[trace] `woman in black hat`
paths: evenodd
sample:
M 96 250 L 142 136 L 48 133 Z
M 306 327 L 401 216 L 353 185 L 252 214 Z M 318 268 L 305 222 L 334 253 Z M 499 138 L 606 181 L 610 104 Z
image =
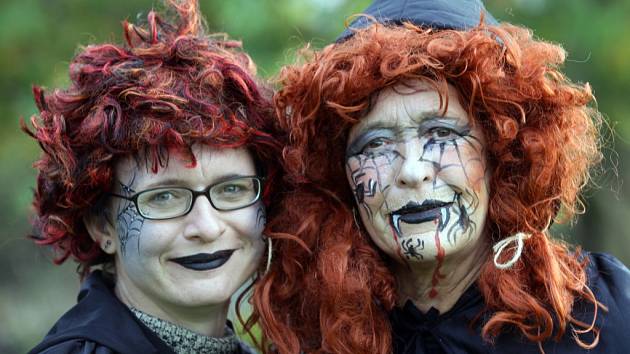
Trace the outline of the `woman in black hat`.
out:
M 293 188 L 269 229 L 296 237 L 306 248 L 291 240 L 281 241 L 271 270 L 256 288 L 257 309 L 267 334 L 281 352 L 388 353 L 393 349 L 397 353 L 623 353 L 629 346 L 630 271 L 611 255 L 587 253 L 551 237 L 549 226 L 575 214 L 581 189 L 589 180 L 589 169 L 601 159 L 598 147 L 600 114 L 588 105 L 594 100 L 589 86 L 571 83 L 558 68 L 566 58 L 562 47 L 534 39 L 529 29 L 496 22 L 479 1 L 386 1 L 375 1 L 358 20 L 334 43 L 310 55 L 304 64 L 285 67 L 279 80 L 283 86 L 274 99 L 279 118 L 291 139 L 283 154 Z

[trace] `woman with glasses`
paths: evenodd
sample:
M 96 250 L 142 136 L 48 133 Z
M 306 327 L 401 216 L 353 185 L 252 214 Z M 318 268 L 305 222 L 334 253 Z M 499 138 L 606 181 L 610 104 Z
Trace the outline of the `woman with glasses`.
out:
M 205 35 L 196 1 L 172 1 L 168 2 L 179 18 L 173 25 L 151 11 L 145 27 L 124 23 L 126 45 L 96 44 L 83 48 L 70 63 L 70 87 L 49 91 L 33 89 L 40 114 L 32 118 L 32 128 L 23 127 L 42 147 L 42 155 L 35 165 L 39 172 L 34 201 L 35 211 L 35 242 L 55 248 L 57 264 L 71 258 L 77 262 L 84 281 L 75 306 L 63 315 L 32 353 L 248 353 L 248 348 L 237 340 L 226 318 L 231 297 L 252 276 L 265 271 L 264 255 L 271 246 L 262 235 L 272 186 L 280 168 L 274 164 L 280 150 L 270 120 L 270 104 L 252 75 L 255 69 L 248 56 L 239 50 L 239 44 L 221 36 Z

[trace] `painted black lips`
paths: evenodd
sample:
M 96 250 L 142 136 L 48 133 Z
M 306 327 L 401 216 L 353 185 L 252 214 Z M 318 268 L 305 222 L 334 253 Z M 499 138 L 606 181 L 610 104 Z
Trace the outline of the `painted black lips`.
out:
M 188 256 L 171 259 L 171 261 L 175 262 L 188 269 L 199 271 L 211 270 L 219 267 L 226 263 L 234 252 L 234 250 L 222 250 L 210 254 L 208 253 L 200 253 Z
M 439 209 L 452 206 L 452 202 L 445 202 L 437 200 L 426 200 L 421 204 L 410 202 L 408 204 L 392 213 L 392 217 L 409 224 L 417 224 L 437 219 L 441 212 Z

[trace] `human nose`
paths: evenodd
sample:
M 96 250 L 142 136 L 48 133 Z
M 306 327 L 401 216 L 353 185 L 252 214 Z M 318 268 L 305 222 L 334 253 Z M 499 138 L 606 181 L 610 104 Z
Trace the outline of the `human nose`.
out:
M 207 195 L 199 195 L 193 202 L 192 208 L 188 215 L 186 215 L 185 220 L 186 224 L 184 234 L 187 239 L 199 239 L 208 242 L 214 241 L 222 235 L 225 231 L 225 224 L 222 218 L 221 212 L 215 209 L 211 204 Z
M 405 157 L 396 176 L 396 183 L 399 187 L 408 188 L 415 188 L 423 184 L 431 183 L 435 180 L 437 168 L 437 164 L 431 157 L 431 151 L 426 151 L 426 148 L 420 139 L 412 139 L 402 144 L 402 149 Z

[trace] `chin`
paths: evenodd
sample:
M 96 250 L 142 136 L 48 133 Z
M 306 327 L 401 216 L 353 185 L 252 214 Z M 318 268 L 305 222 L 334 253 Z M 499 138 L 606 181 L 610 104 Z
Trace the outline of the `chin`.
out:
M 188 307 L 218 305 L 229 302 L 232 296 L 238 289 L 233 283 L 222 277 L 218 278 L 213 277 L 208 279 L 191 281 L 184 284 L 180 283 L 174 289 L 173 300 L 179 303 L 179 305 Z
M 215 291 L 209 290 L 203 293 L 189 293 L 184 297 L 177 300 L 180 306 L 193 308 L 196 307 L 200 308 L 212 306 L 217 306 L 225 304 L 227 305 L 231 300 L 232 294 L 227 292 L 222 289 L 212 289 Z

